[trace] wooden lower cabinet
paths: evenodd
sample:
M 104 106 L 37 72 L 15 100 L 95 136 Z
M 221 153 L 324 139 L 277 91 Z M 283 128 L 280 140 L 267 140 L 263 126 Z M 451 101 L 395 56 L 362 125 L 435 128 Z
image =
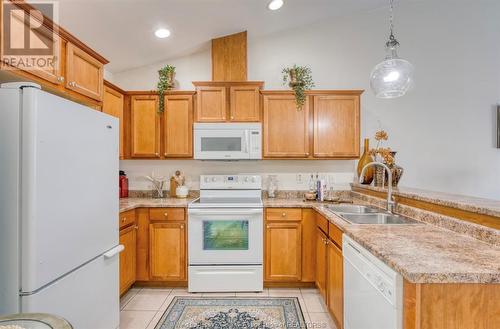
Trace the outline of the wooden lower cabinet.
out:
M 334 243 L 329 240 L 326 246 L 327 260 L 327 302 L 328 308 L 338 329 L 343 328 L 343 259 L 342 250 Z
M 131 225 L 121 230 L 119 236 L 119 243 L 124 246 L 124 250 L 120 254 L 119 258 L 120 258 L 119 266 L 120 276 L 119 280 L 120 292 L 120 296 L 124 293 L 133 285 L 136 280 L 136 256 L 137 234 L 137 230 L 135 225 Z
M 292 282 L 301 281 L 302 261 L 302 231 L 301 222 L 269 222 L 266 224 L 265 237 L 265 281 Z
M 322 296 L 326 301 L 327 277 L 327 263 L 326 265 L 327 257 L 327 248 L 326 241 L 327 243 L 327 238 L 324 232 L 319 229 L 318 226 L 316 233 L 317 238 L 316 239 L 316 274 L 315 281 L 316 285 L 319 290 Z
M 150 248 L 150 276 L 151 280 L 170 281 L 182 281 L 186 280 L 186 231 L 184 222 L 179 223 L 175 222 L 166 222 L 164 223 L 151 223 L 149 226 Z

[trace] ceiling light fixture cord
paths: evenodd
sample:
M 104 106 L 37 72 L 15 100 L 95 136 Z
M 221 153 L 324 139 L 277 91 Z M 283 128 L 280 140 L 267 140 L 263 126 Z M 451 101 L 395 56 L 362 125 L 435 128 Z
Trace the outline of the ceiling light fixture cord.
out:
M 395 0 L 390 0 L 390 34 L 388 42 L 386 44 L 387 47 L 395 47 L 399 46 L 399 43 L 396 39 L 393 32 L 394 30 L 394 8 L 393 1 Z

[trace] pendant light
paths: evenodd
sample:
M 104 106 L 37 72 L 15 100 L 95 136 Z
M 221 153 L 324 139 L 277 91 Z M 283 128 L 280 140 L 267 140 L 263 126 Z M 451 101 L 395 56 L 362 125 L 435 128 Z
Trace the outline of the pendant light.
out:
M 396 39 L 393 32 L 393 21 L 394 17 L 393 12 L 393 0 L 390 0 L 390 34 L 389 39 L 386 44 L 386 56 L 384 60 L 375 66 L 371 73 L 370 84 L 373 91 L 378 98 L 396 98 L 405 95 L 408 90 L 413 86 L 414 67 L 411 63 L 398 57 L 397 50 L 400 44 Z

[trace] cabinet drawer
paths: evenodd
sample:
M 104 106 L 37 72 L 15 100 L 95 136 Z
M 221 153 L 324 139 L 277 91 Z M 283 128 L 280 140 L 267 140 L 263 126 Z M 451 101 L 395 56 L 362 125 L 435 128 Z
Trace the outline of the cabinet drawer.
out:
M 120 213 L 119 218 L 119 228 L 121 229 L 125 227 L 135 223 L 135 210 L 130 210 L 128 211 L 127 211 Z
M 269 221 L 284 221 L 282 220 L 289 221 L 301 221 L 302 217 L 302 213 L 301 209 L 295 208 L 268 208 L 266 211 L 266 219 Z
M 149 210 L 150 220 L 153 221 L 184 221 L 185 219 L 185 209 L 183 208 L 150 208 Z
M 343 231 L 335 225 L 331 223 L 329 223 L 328 235 L 331 240 L 341 249 L 342 249 L 342 237 Z
M 319 214 L 317 214 L 316 217 L 316 221 L 317 225 L 324 233 L 328 234 L 328 229 L 329 223 L 327 219 L 321 215 Z

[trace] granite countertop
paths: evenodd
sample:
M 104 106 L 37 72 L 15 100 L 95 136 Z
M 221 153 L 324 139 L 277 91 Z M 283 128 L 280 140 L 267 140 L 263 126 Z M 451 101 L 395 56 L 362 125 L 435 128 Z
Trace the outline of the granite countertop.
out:
M 398 187 L 393 189 L 393 195 L 404 197 L 450 207 L 485 215 L 500 217 L 500 201 L 494 200 L 447 193 L 432 191 L 414 188 L 402 187 Z M 356 188 L 361 188 L 379 192 L 387 192 L 387 189 L 382 187 L 376 187 L 369 185 L 365 185 L 357 183 L 352 183 L 351 185 Z
M 429 224 L 415 225 L 354 225 L 347 222 L 329 210 L 326 203 L 311 201 L 305 201 L 301 198 L 292 197 L 276 199 L 264 199 L 264 207 L 286 207 L 309 208 L 315 209 L 332 223 L 342 229 L 344 233 L 363 246 L 382 261 L 399 273 L 406 279 L 413 283 L 500 283 L 500 248 L 475 238 Z M 161 199 L 134 198 L 120 200 L 120 212 L 138 207 L 185 207 L 195 198 L 185 199 L 177 199 L 173 198 Z

